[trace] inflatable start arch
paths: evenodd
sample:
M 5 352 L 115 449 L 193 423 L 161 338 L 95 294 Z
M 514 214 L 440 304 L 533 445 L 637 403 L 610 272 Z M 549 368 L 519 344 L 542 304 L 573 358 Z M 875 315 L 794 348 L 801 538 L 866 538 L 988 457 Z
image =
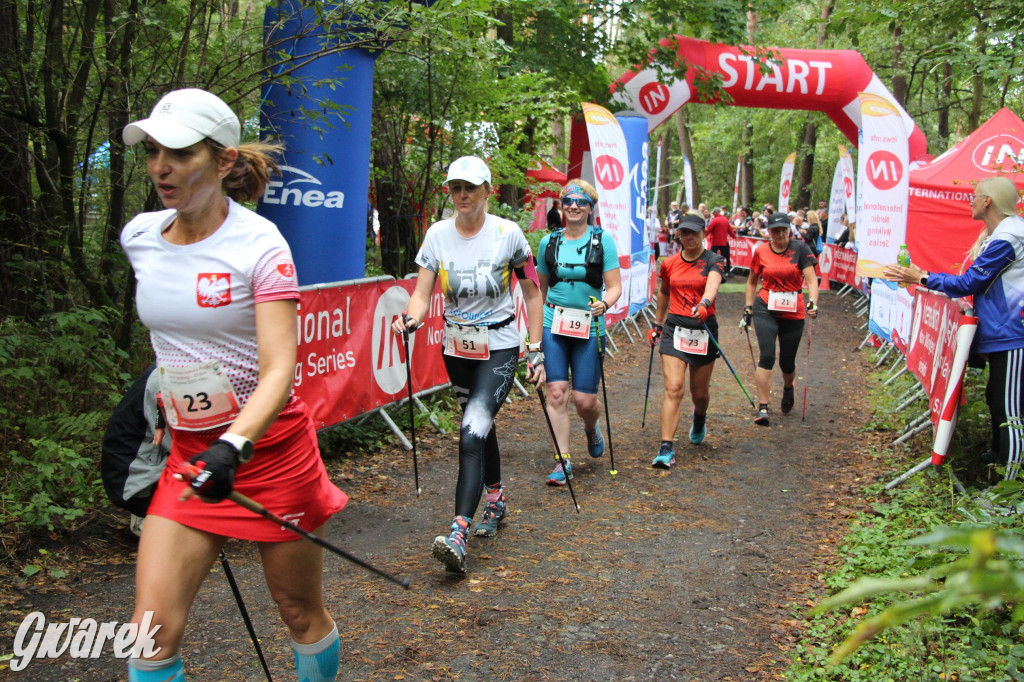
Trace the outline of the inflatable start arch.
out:
M 689 67 L 685 79 L 667 83 L 659 82 L 656 69 L 636 67 L 612 83 L 611 90 L 633 110 L 647 116 L 650 132 L 688 102 L 715 103 L 715 99 L 700 99 L 693 80 L 703 73 L 721 75 L 723 88 L 732 99 L 732 105 L 765 108 L 820 111 L 825 112 L 856 147 L 861 118 L 858 92 L 869 92 L 886 98 L 896 105 L 905 124 L 909 142 L 909 159 L 913 161 L 926 153 L 927 143 L 925 136 L 859 54 L 851 50 L 819 50 L 767 48 L 779 60 L 769 62 L 765 73 L 750 46 L 729 46 L 676 35 L 659 41 L 663 47 L 675 47 L 679 56 Z

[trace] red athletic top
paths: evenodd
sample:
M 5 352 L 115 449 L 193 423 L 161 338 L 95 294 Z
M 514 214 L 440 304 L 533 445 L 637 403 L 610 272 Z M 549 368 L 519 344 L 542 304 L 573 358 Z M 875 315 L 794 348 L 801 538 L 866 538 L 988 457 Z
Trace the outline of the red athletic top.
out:
M 706 229 L 708 242 L 709 246 L 728 246 L 728 236 L 735 236 L 734 230 L 725 217 L 720 214 L 711 218 Z
M 661 282 L 668 283 L 670 294 L 670 304 L 669 313 L 690 317 L 692 308 L 702 300 L 709 274 L 714 270 L 724 277 L 724 257 L 705 249 L 693 262 L 684 260 L 681 252 L 665 259 L 661 264 L 660 273 Z M 715 305 L 709 308 L 709 314 L 715 314 Z
M 773 251 L 770 240 L 757 247 L 753 253 L 750 271 L 761 279 L 762 286 L 758 293 L 758 298 L 767 305 L 770 291 L 785 292 L 801 292 L 804 282 L 803 268 L 814 266 L 817 262 L 808 245 L 802 241 L 791 240 L 786 250 L 780 254 Z M 793 313 L 772 311 L 780 319 L 805 319 L 805 304 L 802 296 L 797 296 L 797 311 Z

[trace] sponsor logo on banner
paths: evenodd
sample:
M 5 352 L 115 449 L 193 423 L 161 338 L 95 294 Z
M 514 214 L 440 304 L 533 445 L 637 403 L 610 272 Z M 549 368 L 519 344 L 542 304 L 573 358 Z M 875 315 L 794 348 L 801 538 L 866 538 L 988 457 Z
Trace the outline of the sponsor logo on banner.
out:
M 373 376 L 378 386 L 387 394 L 395 394 L 405 388 L 407 374 L 403 335 L 394 333 L 390 326 L 408 307 L 410 295 L 403 287 L 393 287 L 386 290 L 379 298 L 372 317 L 372 344 L 371 342 Z M 409 334 L 409 350 L 412 355 L 416 334 Z
M 602 155 L 595 158 L 594 165 L 596 178 L 603 189 L 613 189 L 619 186 L 622 182 L 625 176 L 623 167 L 619 160 L 612 156 L 608 155 Z
M 344 193 L 336 190 L 315 189 L 322 186 L 321 181 L 314 176 L 307 172 L 295 167 L 285 165 L 280 167 L 284 178 L 280 180 L 274 179 L 269 182 L 262 197 L 262 202 L 266 204 L 304 206 L 311 208 L 318 208 L 339 209 L 344 207 Z
M 781 185 L 780 191 L 782 196 L 787 198 L 790 196 L 791 186 L 791 180 L 784 180 Z
M 584 107 L 584 116 L 587 123 L 595 126 L 600 125 L 613 124 L 618 125 L 618 120 L 604 108 L 593 105 L 589 107 Z
M 199 307 L 206 308 L 215 308 L 231 304 L 231 273 L 198 273 L 196 293 Z
M 657 115 L 664 111 L 670 100 L 670 93 L 667 86 L 659 82 L 651 82 L 642 86 L 639 92 L 639 101 L 643 111 L 650 115 Z
M 899 158 L 894 154 L 886 150 L 878 150 L 871 154 L 867 160 L 868 178 L 872 185 L 882 190 L 890 190 L 898 184 L 903 174 L 903 166 Z
M 819 257 L 819 263 L 821 275 L 826 278 L 831 273 L 833 262 L 833 253 L 834 249 L 825 247 L 822 251 Z
M 1006 133 L 1002 133 L 985 140 L 978 144 L 972 155 L 972 161 L 977 168 L 985 172 L 1014 170 L 1015 167 L 1024 168 L 1024 141 L 1017 137 Z

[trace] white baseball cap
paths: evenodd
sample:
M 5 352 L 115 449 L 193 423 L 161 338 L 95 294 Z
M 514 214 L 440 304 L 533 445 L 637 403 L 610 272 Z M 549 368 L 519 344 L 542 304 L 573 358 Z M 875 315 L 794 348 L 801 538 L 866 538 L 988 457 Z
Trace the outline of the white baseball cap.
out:
M 232 110 L 216 95 L 201 89 L 190 88 L 173 91 L 165 95 L 156 105 L 148 118 L 131 123 L 124 128 L 122 138 L 125 143 L 131 145 L 143 141 L 148 135 L 165 147 L 179 149 L 190 146 L 208 137 L 226 147 L 239 147 L 241 132 L 239 120 Z
M 491 174 L 489 169 L 484 161 L 478 157 L 474 156 L 464 156 L 455 160 L 449 167 L 445 184 L 453 180 L 463 180 L 479 186 L 485 182 L 491 185 Z

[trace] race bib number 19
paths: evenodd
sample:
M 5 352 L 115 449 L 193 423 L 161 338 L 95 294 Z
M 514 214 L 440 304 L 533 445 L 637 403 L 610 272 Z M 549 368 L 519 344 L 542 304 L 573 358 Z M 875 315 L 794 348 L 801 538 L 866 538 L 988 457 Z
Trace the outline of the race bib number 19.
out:
M 464 326 L 456 325 L 446 322 L 445 333 L 446 340 L 444 353 L 451 356 L 469 359 L 482 360 L 489 359 L 488 332 L 487 327 Z
M 173 428 L 190 431 L 206 430 L 231 423 L 240 412 L 239 401 L 227 377 L 217 361 L 208 361 L 181 368 L 159 367 L 160 388 L 165 397 L 164 403 L 167 421 Z
M 592 314 L 587 310 L 580 310 L 555 306 L 551 329 L 554 334 L 575 338 L 585 339 L 590 337 Z

